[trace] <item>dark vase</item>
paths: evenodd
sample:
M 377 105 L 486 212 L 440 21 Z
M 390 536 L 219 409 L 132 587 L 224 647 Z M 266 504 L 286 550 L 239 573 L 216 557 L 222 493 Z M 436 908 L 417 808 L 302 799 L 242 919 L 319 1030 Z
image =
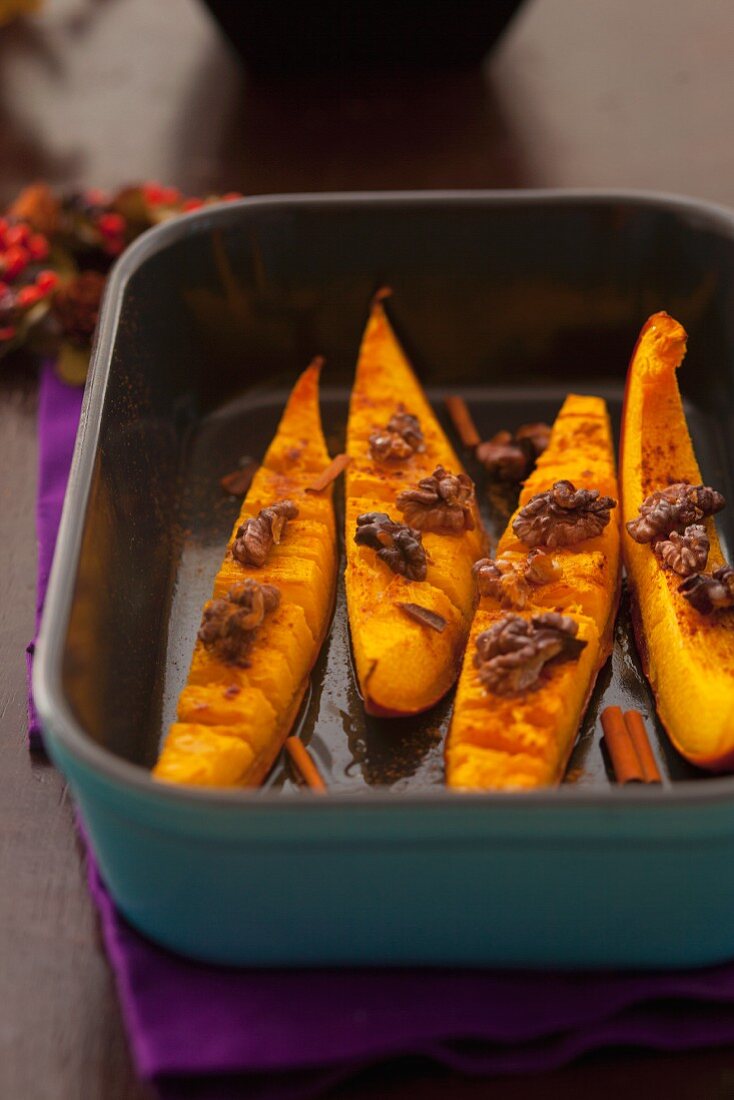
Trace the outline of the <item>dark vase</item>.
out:
M 389 70 L 431 68 L 466 68 L 479 64 L 520 5 L 521 0 L 462 0 L 441 4 L 418 4 L 381 0 L 360 4 L 334 0 L 294 5 L 243 0 L 206 0 L 207 5 L 250 71 L 280 75 L 328 70 Z

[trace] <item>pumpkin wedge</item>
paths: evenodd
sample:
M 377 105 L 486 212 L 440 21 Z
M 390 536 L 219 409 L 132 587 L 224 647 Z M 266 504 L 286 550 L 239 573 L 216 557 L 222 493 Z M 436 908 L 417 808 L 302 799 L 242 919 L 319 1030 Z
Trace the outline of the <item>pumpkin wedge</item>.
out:
M 172 726 L 152 775 L 159 780 L 205 786 L 255 786 L 260 784 L 272 765 L 296 717 L 308 683 L 308 677 L 326 635 L 333 606 L 337 568 L 336 535 L 331 486 L 319 492 L 306 491 L 329 462 L 319 411 L 319 361 L 315 361 L 300 377 L 289 398 L 275 436 L 245 498 L 214 586 L 213 599 L 206 604 L 187 681 L 179 699 L 177 720 Z M 263 509 L 269 525 L 266 552 L 246 540 L 261 533 Z M 283 526 L 276 516 L 274 529 L 270 518 L 280 509 L 289 514 Z
M 612 504 L 617 498 L 613 438 L 605 402 L 599 398 L 569 394 L 553 426 L 549 445 L 523 486 L 518 507 L 499 542 L 495 561 L 476 565 L 480 596 L 458 685 L 446 750 L 446 784 L 457 789 L 498 790 L 527 789 L 553 785 L 561 781 L 575 737 L 598 673 L 610 653 L 620 585 L 619 522 Z M 524 529 L 523 518 L 541 496 L 570 481 L 574 490 L 600 490 L 600 498 L 589 497 L 591 513 L 606 495 L 605 524 L 598 522 L 591 536 L 566 545 L 542 545 Z M 507 629 L 540 655 L 543 645 L 554 656 L 542 665 L 536 680 L 526 687 L 521 665 L 516 681 L 506 677 L 517 673 L 502 655 L 512 649 Z
M 355 668 L 367 713 L 394 717 L 414 714 L 430 708 L 450 689 L 458 674 L 474 604 L 472 564 L 484 552 L 485 541 L 472 486 L 439 423 L 393 331 L 380 300 L 374 301 L 361 345 L 350 405 L 346 444 L 350 462 L 346 472 L 346 591 Z M 383 517 L 370 525 L 371 541 L 355 542 L 359 517 Z M 406 565 L 398 550 L 391 551 L 387 543 L 424 556 L 423 568 Z M 429 501 L 458 500 L 441 513 Z M 416 493 L 419 500 L 402 503 Z M 405 534 L 412 529 L 416 539 Z
M 654 693 L 658 714 L 674 745 L 689 761 L 707 770 L 720 771 L 734 769 L 734 611 L 717 609 L 706 614 L 694 607 L 679 590 L 685 576 L 663 565 L 649 543 L 637 542 L 623 525 L 623 552 L 632 595 L 636 637 L 645 672 Z M 642 328 L 628 371 L 622 424 L 621 477 L 623 521 L 634 526 L 643 502 L 652 494 L 677 483 L 700 486 L 702 478 L 687 425 L 676 376 L 686 351 L 686 334 L 682 326 L 663 311 L 652 316 Z M 709 544 L 708 558 L 700 572 L 710 575 L 725 563 L 713 519 L 705 514 L 692 520 L 704 527 Z

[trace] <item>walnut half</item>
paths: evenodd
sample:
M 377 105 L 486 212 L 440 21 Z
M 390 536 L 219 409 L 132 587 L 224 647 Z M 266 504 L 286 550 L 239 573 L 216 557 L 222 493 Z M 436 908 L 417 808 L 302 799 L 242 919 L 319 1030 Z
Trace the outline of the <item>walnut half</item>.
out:
M 425 442 L 419 419 L 406 411 L 404 404 L 400 404 L 388 421 L 384 429 L 373 432 L 369 438 L 370 454 L 376 460 L 404 460 L 416 453 L 425 452 Z
M 707 486 L 701 485 L 693 486 L 685 482 L 679 482 L 650 494 L 641 505 L 638 516 L 626 524 L 627 532 L 638 543 L 653 543 L 670 535 L 673 531 L 682 532 L 691 525 L 699 524 L 704 517 L 715 514 L 725 507 L 725 499 L 721 493 Z
M 686 577 L 705 569 L 710 547 L 710 542 L 704 525 L 689 525 L 682 534 L 672 531 L 667 539 L 661 539 L 653 544 L 654 552 L 664 567 L 682 576 Z
M 480 596 L 494 599 L 504 608 L 523 609 L 530 600 L 534 589 L 557 579 L 561 574 L 560 568 L 550 555 L 540 548 L 535 548 L 529 552 L 526 558 L 520 561 L 500 556 L 493 560 L 489 558 L 480 559 L 473 565 L 472 570 Z
M 261 510 L 257 517 L 248 519 L 238 527 L 232 547 L 232 556 L 241 564 L 259 566 L 263 565 L 272 546 L 280 543 L 288 520 L 295 519 L 299 514 L 297 506 L 291 500 L 283 500 Z
M 386 513 L 373 512 L 360 515 L 357 519 L 357 528 L 354 538 L 355 543 L 369 547 L 376 550 L 378 558 L 386 563 L 392 571 L 411 580 L 423 581 L 427 576 L 427 555 L 422 543 L 422 533 L 417 529 L 392 521 Z
M 711 574 L 697 573 L 689 577 L 679 586 L 678 590 L 696 610 L 705 615 L 711 614 L 715 611 L 734 607 L 734 569 L 726 563 Z
M 536 687 L 545 666 L 552 661 L 560 662 L 577 659 L 587 643 L 577 638 L 578 626 L 572 618 L 553 612 L 548 612 L 533 617 L 529 620 L 514 614 L 508 614 L 477 637 L 474 661 L 481 682 L 488 690 L 500 695 L 510 695 L 520 693 Z
M 248 667 L 247 655 L 256 633 L 266 614 L 276 609 L 281 601 L 278 587 L 258 582 L 251 578 L 234 585 L 228 592 L 226 598 L 212 600 L 204 609 L 201 625 L 198 632 L 198 638 L 206 648 L 213 651 L 224 661 L 242 667 Z
M 490 476 L 498 480 L 512 482 L 522 480 L 530 471 L 540 455 L 547 448 L 550 437 L 551 429 L 547 424 L 538 422 L 522 425 L 513 433 L 504 429 L 488 440 L 480 443 L 476 450 L 476 457 Z
M 502 430 L 490 439 L 480 443 L 476 449 L 476 457 L 490 476 L 500 481 L 513 482 L 521 481 L 531 469 L 534 459 L 531 448 L 525 443 L 518 441 L 508 430 Z
M 614 499 L 600 495 L 599 490 L 577 489 L 569 480 L 559 480 L 547 491 L 534 495 L 518 513 L 511 526 L 517 537 L 531 547 L 544 546 L 551 548 L 572 545 L 599 535 L 609 522 L 611 509 L 615 508 L 617 503 Z
M 474 529 L 472 510 L 475 500 L 474 484 L 466 474 L 453 475 L 439 465 L 430 477 L 422 478 L 416 488 L 402 491 L 397 497 L 396 506 L 404 515 L 407 524 L 421 531 L 448 532 L 457 532 Z

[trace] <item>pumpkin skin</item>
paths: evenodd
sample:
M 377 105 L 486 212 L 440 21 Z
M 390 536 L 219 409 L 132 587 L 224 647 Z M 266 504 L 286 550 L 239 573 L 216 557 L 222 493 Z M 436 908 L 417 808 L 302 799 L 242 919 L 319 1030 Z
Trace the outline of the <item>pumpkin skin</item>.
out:
M 346 449 L 351 461 L 346 471 L 345 541 L 346 555 L 345 583 L 355 668 L 366 711 L 371 715 L 398 717 L 419 713 L 433 706 L 451 687 L 457 677 L 474 607 L 473 562 L 485 553 L 486 539 L 476 506 L 473 510 L 474 530 L 457 533 L 423 532 L 423 545 L 430 557 L 425 581 L 412 581 L 393 572 L 370 548 L 354 543 L 357 515 L 375 511 L 388 513 L 394 521 L 403 522 L 395 503 L 398 493 L 430 475 L 439 464 L 455 475 L 464 472 L 420 385 L 394 333 L 380 301 L 375 301 L 363 336 L 350 403 Z M 369 439 L 372 432 L 385 426 L 400 404 L 420 420 L 426 449 L 400 461 L 377 461 L 370 456 Z M 444 617 L 447 627 L 440 633 L 410 618 L 396 606 L 402 602 L 416 603 Z
M 643 665 L 655 697 L 658 714 L 674 746 L 692 763 L 711 772 L 734 769 L 734 612 L 722 611 L 704 617 L 676 591 L 683 578 L 661 567 L 649 545 L 637 544 L 623 527 L 623 553 L 632 595 L 636 638 Z M 650 317 L 643 327 L 631 359 L 625 393 L 620 460 L 623 522 L 634 520 L 644 499 L 655 490 L 681 480 L 697 485 L 702 480 L 683 409 L 676 374 L 686 352 L 686 333 L 682 326 L 663 311 Z M 712 517 L 703 520 L 710 542 L 707 573 L 725 563 Z
M 177 722 L 172 725 L 152 775 L 162 781 L 217 787 L 259 785 L 269 771 L 295 719 L 308 684 L 309 675 L 327 632 L 333 607 L 337 570 L 337 549 L 332 486 L 317 494 L 305 490 L 329 462 L 319 411 L 319 364 L 314 364 L 302 374 L 290 396 L 274 438 L 244 500 L 222 564 L 214 582 L 213 598 L 224 597 L 234 583 L 249 578 L 279 587 L 281 599 L 278 608 L 265 617 L 248 654 L 249 668 L 229 664 L 197 640 L 187 681 L 178 701 Z M 273 547 L 262 567 L 244 566 L 232 557 L 231 548 L 238 525 L 267 506 L 285 498 L 293 501 L 300 511 L 297 518 L 288 522 L 281 543 Z
M 549 611 L 559 611 L 577 623 L 578 637 L 587 643 L 576 660 L 546 666 L 537 688 L 513 696 L 491 693 L 482 684 L 474 664 L 477 636 L 506 614 L 496 599 L 481 597 L 472 625 L 459 681 L 446 748 L 446 775 L 448 787 L 467 790 L 520 790 L 551 786 L 561 782 L 579 725 L 600 670 L 610 654 L 620 589 L 620 558 L 619 509 L 613 509 L 609 523 L 598 537 L 548 551 L 559 569 L 559 577 L 532 590 L 532 601 L 516 613 L 526 618 Z M 534 494 L 548 490 L 557 480 L 569 479 L 578 488 L 597 489 L 617 500 L 613 439 L 606 405 L 601 398 L 569 395 L 554 423 L 549 445 L 521 490 L 518 511 Z M 518 561 L 525 559 L 529 549 L 513 532 L 514 513 L 499 542 L 496 553 Z

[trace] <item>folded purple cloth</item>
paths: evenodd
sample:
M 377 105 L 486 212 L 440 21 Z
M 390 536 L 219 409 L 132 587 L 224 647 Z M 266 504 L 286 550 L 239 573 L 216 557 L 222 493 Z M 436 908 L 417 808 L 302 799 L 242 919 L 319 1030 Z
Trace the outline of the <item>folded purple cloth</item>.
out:
M 255 1100 L 305 1100 L 369 1064 L 400 1055 L 422 1055 L 462 1072 L 487 1074 L 533 1072 L 556 1068 L 588 1050 L 623 1044 L 668 1051 L 734 1042 L 734 964 L 692 972 L 628 974 L 577 974 L 443 970 L 397 970 L 248 971 L 205 966 L 183 959 L 157 947 L 133 930 L 118 914 L 89 852 L 89 886 L 100 915 L 104 943 L 114 973 L 135 1064 L 142 1076 L 155 1080 L 164 1095 L 216 1098 L 246 1094 Z M 39 419 L 40 469 L 37 516 L 39 545 L 38 610 L 42 606 L 81 402 L 81 392 L 63 385 L 47 363 L 42 372 Z M 36 743 L 40 735 L 31 704 L 31 740 Z M 201 1087 L 192 1092 L 192 1077 L 201 1079 Z
M 42 363 L 39 396 L 38 430 L 39 463 L 36 514 L 38 550 L 36 604 L 36 634 L 39 627 L 53 556 L 80 414 L 83 392 L 81 388 L 65 385 L 56 375 L 51 361 Z M 42 748 L 42 733 L 32 696 L 29 690 L 28 711 L 28 734 L 30 747 L 35 750 Z M 29 685 L 36 638 L 26 647 Z

